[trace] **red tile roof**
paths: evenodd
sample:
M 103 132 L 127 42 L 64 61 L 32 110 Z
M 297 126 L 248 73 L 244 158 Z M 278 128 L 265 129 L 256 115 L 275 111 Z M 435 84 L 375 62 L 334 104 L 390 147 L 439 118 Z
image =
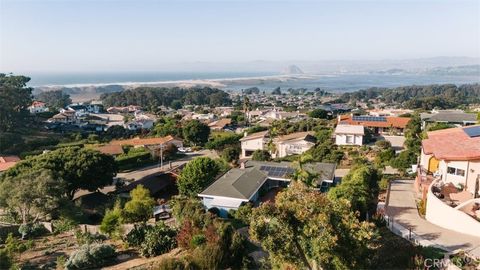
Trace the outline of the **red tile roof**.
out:
M 404 129 L 407 125 L 411 119 L 412 118 L 404 117 L 399 117 L 389 116 L 385 117 L 387 121 L 386 122 L 374 121 L 357 121 L 353 120 L 351 116 L 341 116 L 339 122 L 352 125 L 361 125 L 365 127 L 382 127 L 389 128 L 387 127 L 399 128 Z
M 122 154 L 124 153 L 123 149 L 121 145 L 107 145 L 103 146 L 95 147 L 97 148 L 95 149 L 105 154 L 113 155 L 117 155 Z
M 460 161 L 467 160 L 480 160 L 480 137 L 471 137 L 466 134 L 462 128 L 451 128 L 437 131 L 428 132 L 428 139 L 422 140 L 422 147 L 425 154 L 433 155 L 436 158 L 440 160 L 456 160 Z
M 0 172 L 3 171 L 4 171 L 12 167 L 18 162 L 20 161 L 20 158 L 17 156 L 0 156 Z

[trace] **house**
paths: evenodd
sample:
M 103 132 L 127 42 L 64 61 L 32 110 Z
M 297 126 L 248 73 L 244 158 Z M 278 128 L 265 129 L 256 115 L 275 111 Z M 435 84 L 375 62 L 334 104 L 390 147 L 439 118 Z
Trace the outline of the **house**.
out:
M 439 226 L 463 233 L 477 236 L 480 229 L 480 208 L 476 207 L 480 202 L 480 125 L 465 127 L 453 128 L 428 132 L 428 139 L 423 139 L 419 166 L 415 186 L 417 191 L 421 192 L 426 203 L 426 219 Z
M 66 107 L 66 109 L 62 109 L 61 108 L 60 113 L 64 113 L 65 111 L 74 112 L 76 118 L 77 117 L 82 117 L 86 115 L 88 115 L 87 107 L 85 105 L 79 104 L 71 104 Z
M 128 105 L 130 106 L 120 107 L 111 107 L 107 108 L 107 112 L 110 113 L 114 114 L 123 113 L 133 113 L 142 109 L 141 108 L 140 106 L 132 105 Z
M 17 163 L 21 160 L 20 159 L 18 156 L 0 156 L 0 173 L 7 170 L 12 167 Z
M 246 132 L 244 136 L 244 137 L 240 139 L 242 152 L 241 154 L 241 158 L 247 158 L 251 157 L 254 151 L 259 150 L 266 150 L 266 143 L 267 145 L 269 139 L 269 135 L 268 131 L 262 131 L 260 132 L 253 133 L 249 135 L 248 136 Z
M 297 132 L 275 138 L 273 141 L 275 145 L 275 151 L 271 156 L 275 158 L 280 158 L 296 154 L 301 154 L 305 152 L 315 145 L 317 139 L 313 136 L 313 132 Z
M 334 132 L 335 138 L 335 144 L 340 145 L 356 145 L 361 146 L 363 143 L 363 136 L 365 135 L 364 128 L 362 125 L 358 125 L 338 124 Z
M 370 116 L 366 115 L 362 116 L 350 115 L 338 115 L 338 124 L 359 125 L 363 126 L 370 129 L 373 133 L 378 134 L 385 134 L 392 133 L 403 134 L 405 129 L 411 118 L 407 117 L 385 116 Z
M 444 123 L 453 125 L 457 127 L 472 125 L 476 124 L 478 122 L 477 118 L 477 114 L 471 113 L 466 113 L 460 110 L 441 110 L 437 111 L 435 110 L 430 113 L 421 113 L 420 116 L 422 123 L 422 129 L 426 128 L 427 124 L 432 123 Z
M 212 122 L 209 124 L 207 125 L 209 126 L 211 130 L 218 131 L 220 131 L 224 129 L 230 125 L 231 125 L 231 119 L 229 118 L 222 118 L 222 119 Z
M 28 108 L 28 109 L 32 115 L 33 114 L 41 113 L 49 111 L 49 109 L 46 105 L 46 103 L 39 101 L 33 101 L 31 105 Z
M 57 123 L 70 124 L 75 122 L 76 120 L 75 113 L 71 111 L 66 111 L 66 110 L 63 112 L 61 112 L 55 115 L 51 118 L 46 121 L 52 123 Z
M 103 146 L 99 146 L 95 148 L 97 150 L 101 152 L 102 153 L 114 156 L 116 156 L 124 153 L 124 151 L 121 145 L 105 145 Z
M 232 168 L 224 174 L 198 195 L 207 209 L 216 208 L 220 210 L 220 215 L 225 217 L 231 209 L 235 210 L 244 203 L 251 202 L 257 205 L 260 201 L 261 195 L 273 189 L 277 189 L 287 187 L 291 180 L 291 176 L 294 171 L 290 162 L 269 162 L 249 161 L 242 164 L 240 168 Z M 333 183 L 336 165 L 331 163 L 310 163 L 307 169 L 319 174 L 316 184 L 317 188 L 323 187 L 324 183 Z
M 174 136 L 169 135 L 169 136 L 158 138 L 159 137 L 153 138 L 137 138 L 122 140 L 114 140 L 109 144 L 112 145 L 122 145 L 120 146 L 130 145 L 136 147 L 151 147 L 156 148 L 168 145 L 168 144 L 172 144 L 179 148 L 183 147 L 183 142 L 181 139 L 173 137 Z

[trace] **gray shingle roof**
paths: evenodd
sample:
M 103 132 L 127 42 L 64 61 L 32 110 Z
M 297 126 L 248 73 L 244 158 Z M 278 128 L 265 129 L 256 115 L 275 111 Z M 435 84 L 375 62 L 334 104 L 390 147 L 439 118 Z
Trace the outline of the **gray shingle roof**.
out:
M 273 162 L 251 161 L 247 161 L 245 165 L 245 169 L 233 168 L 221 176 L 213 183 L 198 195 L 203 196 L 220 196 L 245 200 L 249 200 L 262 185 L 269 179 L 268 172 L 260 170 L 263 166 L 287 168 L 291 168 L 292 164 L 291 162 Z M 305 168 L 311 172 L 319 174 L 317 184 L 320 185 L 323 180 L 333 180 L 336 167 L 336 164 L 330 163 L 310 163 L 305 165 Z M 286 178 L 280 177 L 275 177 L 274 179 L 279 180 L 290 181 L 288 175 Z
M 455 123 L 472 122 L 476 122 L 477 120 L 477 116 L 476 114 L 466 113 L 459 111 L 439 111 L 441 112 L 431 114 L 427 113 L 423 113 L 420 115 L 422 120 L 430 122 L 444 122 Z

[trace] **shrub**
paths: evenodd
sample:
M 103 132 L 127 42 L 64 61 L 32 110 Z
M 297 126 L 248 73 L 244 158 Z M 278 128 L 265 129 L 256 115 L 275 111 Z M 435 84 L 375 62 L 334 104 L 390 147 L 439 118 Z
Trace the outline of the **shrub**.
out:
M 142 243 L 144 241 L 147 227 L 143 224 L 139 225 L 135 225 L 133 229 L 125 236 L 124 240 L 127 244 L 128 246 L 133 247 L 139 247 Z
M 388 189 L 389 181 L 388 179 L 383 177 L 380 181 L 379 183 L 379 187 L 380 191 L 386 191 Z
M 217 207 L 213 207 L 209 209 L 208 208 L 208 212 L 218 217 L 220 215 L 220 211 Z
M 223 150 L 221 155 L 223 159 L 227 161 L 228 162 L 233 162 L 238 160 L 240 154 L 240 150 L 238 147 L 232 146 L 230 147 L 228 147 Z
M 144 222 L 148 220 L 152 215 L 152 209 L 155 203 L 155 202 L 151 196 L 149 190 L 143 187 L 143 185 L 139 185 L 134 189 L 130 193 L 131 200 L 126 203 L 122 212 L 123 219 L 127 222 Z
M 77 222 L 71 219 L 62 217 L 62 218 L 53 221 L 53 227 L 54 233 L 61 233 L 72 230 L 77 226 Z
M 100 228 L 99 228 L 101 232 L 106 234 L 110 236 L 111 237 L 118 237 L 121 233 L 121 208 L 120 210 L 118 203 L 115 208 L 111 210 L 107 210 L 107 211 L 101 223 Z
M 159 223 L 153 227 L 149 227 L 146 231 L 145 238 L 141 245 L 140 250 L 142 256 L 149 257 L 160 255 L 168 252 L 172 249 L 176 247 L 177 242 L 175 237 L 177 232 L 172 228 L 168 227 L 163 223 Z
M 206 243 L 206 239 L 205 235 L 201 234 L 197 234 L 192 237 L 191 244 L 194 247 L 198 247 Z
M 252 205 L 251 203 L 247 203 L 245 204 L 240 206 L 237 211 L 234 212 L 234 218 L 239 220 L 243 222 L 246 225 L 250 224 L 250 220 L 252 211 Z
M 0 269 L 10 269 L 13 263 L 13 261 L 11 257 L 9 252 L 5 249 L 0 249 Z
M 375 145 L 380 148 L 385 149 L 389 148 L 391 147 L 391 143 L 388 141 L 384 140 L 380 140 L 376 142 Z
M 115 250 L 112 246 L 103 244 L 94 244 L 90 245 L 84 245 L 80 247 L 80 249 L 71 254 L 69 258 L 65 264 L 65 269 L 85 269 L 99 267 L 103 266 L 112 260 L 115 255 Z
M 162 259 L 155 265 L 155 269 L 170 270 L 181 270 L 196 269 L 190 264 L 192 263 L 185 259 L 187 258 L 166 257 Z
M 268 151 L 264 150 L 255 150 L 252 155 L 252 160 L 257 161 L 269 161 L 271 158 L 270 153 Z
M 82 232 L 81 230 L 77 230 L 76 232 L 75 230 L 75 237 L 78 245 L 83 245 L 87 244 L 100 243 L 106 240 L 104 236 L 97 233 L 96 234 L 92 234 L 88 232 Z
M 22 237 L 37 237 L 46 234 L 48 231 L 42 224 L 38 223 L 34 223 L 34 224 L 29 223 L 27 224 L 21 224 L 18 230 Z

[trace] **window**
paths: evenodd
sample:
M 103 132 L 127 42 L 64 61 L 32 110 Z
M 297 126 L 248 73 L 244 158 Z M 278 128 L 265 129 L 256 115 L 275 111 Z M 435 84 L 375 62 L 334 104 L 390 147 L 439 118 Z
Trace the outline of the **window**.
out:
M 346 143 L 353 143 L 354 139 L 354 136 L 350 135 L 347 135 L 346 138 Z
M 465 170 L 452 167 L 447 167 L 447 173 L 453 175 L 461 176 L 464 177 L 465 175 Z

